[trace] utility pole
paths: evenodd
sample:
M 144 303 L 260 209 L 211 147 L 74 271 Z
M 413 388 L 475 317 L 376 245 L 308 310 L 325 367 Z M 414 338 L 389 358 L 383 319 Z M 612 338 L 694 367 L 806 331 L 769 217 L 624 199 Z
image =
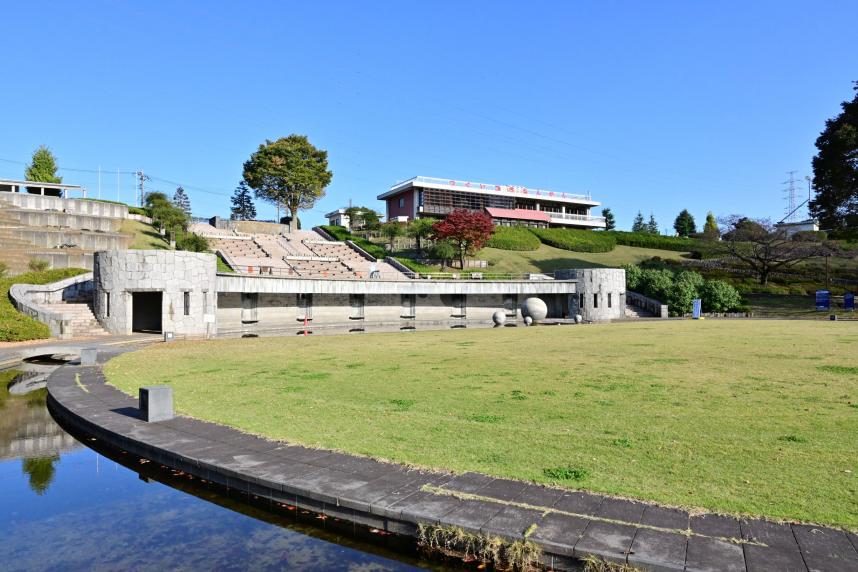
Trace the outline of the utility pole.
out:
M 138 176 L 139 192 L 138 207 L 142 207 L 145 199 L 145 191 L 144 186 L 146 181 L 151 180 L 141 169 L 136 172 L 137 178 Z
M 100 201 L 101 197 L 101 167 L 99 164 L 98 169 L 98 186 L 97 197 Z

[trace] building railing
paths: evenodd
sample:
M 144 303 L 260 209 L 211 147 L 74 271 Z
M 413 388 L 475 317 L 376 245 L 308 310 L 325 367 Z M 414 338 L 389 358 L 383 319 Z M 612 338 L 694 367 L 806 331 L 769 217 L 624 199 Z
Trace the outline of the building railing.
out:
M 606 221 L 605 217 L 597 216 L 585 215 L 570 213 L 562 213 L 546 211 L 540 211 L 545 212 L 549 215 L 551 219 L 581 221 L 586 222 L 605 223 Z
M 551 198 L 559 200 L 566 199 L 575 199 L 591 201 L 592 199 L 590 194 L 578 194 L 545 190 L 526 187 L 515 185 L 502 185 L 431 177 L 417 176 L 410 179 L 398 182 L 391 187 L 391 190 L 395 189 L 408 183 L 423 183 L 431 185 L 441 185 L 454 187 L 472 191 L 509 191 L 516 194 L 524 194 L 529 196 Z
M 293 269 L 262 266 L 243 266 L 231 273 L 219 272 L 219 274 L 249 275 L 266 277 L 304 279 L 355 280 L 402 281 L 417 280 L 468 281 L 522 281 L 555 280 L 555 273 L 507 273 L 472 271 L 431 272 L 426 273 L 409 271 L 393 272 L 345 271 L 317 271 L 313 272 L 303 271 L 299 272 Z

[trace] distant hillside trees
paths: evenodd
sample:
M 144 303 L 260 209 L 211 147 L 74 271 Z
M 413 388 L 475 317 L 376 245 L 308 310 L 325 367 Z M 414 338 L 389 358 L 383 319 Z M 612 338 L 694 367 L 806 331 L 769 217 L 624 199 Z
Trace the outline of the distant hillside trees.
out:
M 604 230 L 613 230 L 616 228 L 616 224 L 615 217 L 610 208 L 605 208 L 600 212 L 605 219 L 606 226 Z
M 265 140 L 244 164 L 243 177 L 248 186 L 254 190 L 257 197 L 277 205 L 287 207 L 292 217 L 297 221 L 299 210 L 312 208 L 318 199 L 324 196 L 325 189 L 331 182 L 332 172 L 328 170 L 327 152 L 312 145 L 306 136 L 293 134 L 275 141 Z
M 250 191 L 245 181 L 241 181 L 235 190 L 231 198 L 231 205 L 232 203 L 230 218 L 232 220 L 255 220 L 257 213 Z
M 823 228 L 830 229 L 858 229 L 858 80 L 855 84 L 856 96 L 850 101 L 846 101 L 841 104 L 842 112 L 832 119 L 826 121 L 825 128 L 816 140 L 817 154 L 813 159 L 813 186 L 816 194 L 810 205 L 811 214 L 818 218 Z
M 179 186 L 176 190 L 174 194 L 173 200 L 173 204 L 184 212 L 189 219 L 191 216 L 191 206 L 190 199 L 188 195 L 182 186 Z
M 57 175 L 58 166 L 55 157 L 48 147 L 42 145 L 33 153 L 30 164 L 25 168 L 25 179 L 29 181 L 51 183 L 62 183 L 62 177 Z
M 687 209 L 683 209 L 677 216 L 674 222 L 674 229 L 678 236 L 685 238 L 689 237 L 697 232 L 695 220 L 693 216 Z
M 655 219 L 653 213 L 651 213 L 648 221 L 646 226 L 646 230 L 649 234 L 658 235 L 660 234 L 658 224 Z
M 632 232 L 641 233 L 647 233 L 648 228 L 641 212 L 639 210 L 633 221 L 631 229 Z

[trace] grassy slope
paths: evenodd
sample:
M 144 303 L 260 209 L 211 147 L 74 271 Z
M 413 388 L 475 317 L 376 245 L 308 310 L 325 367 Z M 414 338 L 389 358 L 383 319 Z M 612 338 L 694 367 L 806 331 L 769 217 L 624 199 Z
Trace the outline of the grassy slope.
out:
M 498 272 L 550 272 L 558 269 L 571 268 L 604 267 L 615 267 L 629 263 L 636 263 L 657 256 L 667 259 L 680 259 L 683 254 L 678 252 L 634 247 L 618 246 L 611 252 L 603 253 L 585 253 L 568 251 L 542 244 L 536 251 L 512 251 L 487 248 L 480 251 L 474 258 L 487 260 L 494 263 L 490 270 Z
M 70 269 L 56 269 L 37 272 L 29 272 L 0 279 L 0 341 L 10 342 L 49 338 L 50 332 L 48 326 L 18 311 L 13 305 L 9 296 L 9 290 L 13 284 L 47 284 L 87 272 L 89 270 L 72 268 Z
M 169 248 L 169 243 L 150 225 L 143 222 L 129 219 L 123 221 L 120 232 L 127 234 L 133 235 L 133 239 L 128 249 L 160 250 Z
M 106 368 L 110 381 L 135 395 L 139 385 L 169 383 L 175 387 L 177 407 L 181 412 L 281 439 L 426 466 L 475 471 L 548 483 L 545 469 L 582 469 L 587 476 L 561 485 L 720 511 L 791 518 L 858 527 L 858 454 L 854 446 L 858 428 L 858 357 L 850 350 L 858 344 L 858 323 L 711 320 L 634 323 L 598 326 L 489 329 L 293 339 L 224 340 L 160 345 L 113 359 Z

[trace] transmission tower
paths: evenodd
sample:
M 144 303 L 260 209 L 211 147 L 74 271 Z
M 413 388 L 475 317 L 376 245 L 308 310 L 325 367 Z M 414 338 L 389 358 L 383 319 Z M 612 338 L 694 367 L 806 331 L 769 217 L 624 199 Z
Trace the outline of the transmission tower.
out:
M 786 222 L 796 222 L 796 214 L 797 209 L 796 198 L 797 189 L 795 184 L 799 181 L 795 177 L 796 171 L 788 171 L 789 179 L 781 184 L 786 186 L 784 190 L 784 196 L 787 202 L 787 205 L 784 212 L 786 216 L 783 220 Z

